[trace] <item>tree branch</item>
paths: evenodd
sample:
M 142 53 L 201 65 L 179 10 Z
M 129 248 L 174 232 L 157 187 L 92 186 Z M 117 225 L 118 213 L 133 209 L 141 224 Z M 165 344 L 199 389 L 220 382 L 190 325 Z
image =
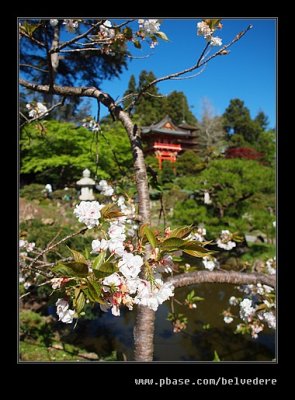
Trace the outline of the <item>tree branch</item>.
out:
M 27 119 L 27 117 L 25 117 L 23 113 L 20 112 L 20 115 L 27 120 L 22 124 L 20 125 L 20 129 L 21 128 L 25 125 L 29 123 L 35 122 L 35 121 L 43 119 L 44 117 L 49 115 L 49 113 L 53 111 L 56 108 L 60 106 L 64 105 L 64 104 L 66 97 L 64 97 L 63 100 L 58 103 L 57 103 L 47 110 L 47 112 L 35 117 L 31 119 Z
M 36 44 L 41 47 L 45 49 L 46 49 L 46 45 L 42 42 L 41 42 L 33 37 L 33 36 L 28 35 L 28 34 L 21 29 L 20 28 L 19 32 L 21 35 L 29 39 Z
M 102 51 L 101 48 L 97 48 L 92 47 L 88 48 L 79 48 L 75 49 L 61 50 L 60 53 L 73 53 L 78 52 L 93 51 L 101 52 Z
M 167 75 L 156 79 L 151 82 L 143 88 L 139 93 L 136 99 L 132 102 L 131 108 L 137 103 L 140 98 L 142 94 L 152 86 L 153 86 L 160 82 L 178 77 L 187 73 L 195 70 L 206 64 L 211 60 L 219 55 L 225 54 L 226 50 L 243 37 L 253 26 L 249 25 L 246 29 L 238 34 L 229 44 L 225 45 L 218 51 L 203 61 L 202 60 L 205 53 L 210 44 L 209 41 L 206 45 L 196 63 L 191 67 L 178 72 Z
M 40 258 L 46 253 L 50 251 L 54 248 L 63 243 L 69 239 L 80 234 L 85 232 L 89 228 L 85 227 L 76 232 L 71 234 L 62 239 L 56 243 L 46 247 L 37 257 L 35 257 L 28 267 L 29 268 L 31 268 L 36 262 Z
M 34 66 L 30 64 L 19 64 L 20 67 L 26 67 L 31 68 L 37 70 L 41 72 L 47 73 L 50 71 Z
M 185 273 L 168 278 L 166 281 L 172 283 L 176 287 L 182 287 L 202 283 L 227 283 L 236 285 L 245 284 L 255 284 L 259 283 L 267 285 L 275 288 L 276 282 L 276 277 L 273 275 L 269 275 L 257 273 L 247 273 L 232 271 L 223 272 L 221 271 L 207 271 L 203 270 L 189 273 Z
M 85 32 L 84 33 L 77 36 L 68 41 L 64 42 L 57 47 L 53 48 L 50 50 L 50 54 L 58 52 L 62 49 L 74 43 L 90 34 L 94 29 L 103 23 L 103 21 L 100 21 L 98 22 Z

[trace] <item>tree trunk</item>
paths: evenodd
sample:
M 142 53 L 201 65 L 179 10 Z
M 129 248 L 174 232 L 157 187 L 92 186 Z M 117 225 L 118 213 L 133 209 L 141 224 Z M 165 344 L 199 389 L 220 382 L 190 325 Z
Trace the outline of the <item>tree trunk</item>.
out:
M 136 320 L 134 330 L 134 336 L 135 344 L 134 357 L 135 361 L 153 361 L 153 356 L 154 346 L 153 342 L 154 338 L 154 330 L 155 312 L 152 310 L 144 306 L 138 306 L 137 311 Z
M 147 174 L 141 142 L 139 130 L 136 125 L 133 124 L 128 114 L 119 109 L 119 112 L 115 112 L 116 117 L 121 121 L 127 132 L 129 137 L 132 149 L 134 164 L 136 182 L 138 195 L 139 210 L 139 214 L 142 218 L 142 223 L 150 223 L 150 204 L 148 186 Z M 135 361 L 147 362 L 153 360 L 153 349 L 155 312 L 152 310 L 144 306 L 138 306 L 134 331 L 134 342 L 135 346 L 134 353 L 134 357 Z

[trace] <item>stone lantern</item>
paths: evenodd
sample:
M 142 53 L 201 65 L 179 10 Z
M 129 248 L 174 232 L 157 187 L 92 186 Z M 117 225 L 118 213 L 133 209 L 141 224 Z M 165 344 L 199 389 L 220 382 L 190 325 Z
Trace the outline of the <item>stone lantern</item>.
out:
M 93 194 L 93 188 L 95 184 L 94 180 L 90 178 L 90 171 L 86 168 L 83 172 L 83 178 L 76 182 L 76 183 L 80 188 L 81 186 L 81 193 L 79 197 L 80 200 L 88 201 L 92 201 L 96 199 L 95 198 Z

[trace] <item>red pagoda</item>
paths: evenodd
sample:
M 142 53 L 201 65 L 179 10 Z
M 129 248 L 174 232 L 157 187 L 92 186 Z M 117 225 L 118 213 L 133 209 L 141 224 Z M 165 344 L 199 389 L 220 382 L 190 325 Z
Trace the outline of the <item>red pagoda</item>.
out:
M 169 116 L 167 116 L 159 122 L 146 127 L 142 127 L 142 139 L 146 144 L 145 152 L 148 154 L 154 153 L 158 161 L 160 171 L 162 168 L 162 163 L 165 159 L 175 164 L 178 155 L 187 150 L 197 150 L 196 137 L 196 131 L 199 129 L 195 126 L 190 125 L 184 122 L 177 126 L 173 123 Z

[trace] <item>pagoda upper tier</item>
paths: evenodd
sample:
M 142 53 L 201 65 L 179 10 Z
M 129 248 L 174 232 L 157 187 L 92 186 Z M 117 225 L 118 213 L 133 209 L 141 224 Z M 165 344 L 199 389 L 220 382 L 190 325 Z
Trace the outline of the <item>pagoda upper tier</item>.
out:
M 198 128 L 197 126 L 190 125 L 184 122 L 179 125 L 178 126 L 174 124 L 169 116 L 167 116 L 156 124 L 151 125 L 142 127 L 142 140 L 147 144 L 146 148 L 146 152 L 153 152 L 161 146 L 161 148 L 169 150 L 173 150 L 174 149 L 180 152 L 187 150 L 197 150 L 196 135 Z M 169 146 L 172 145 L 172 148 Z M 177 147 L 173 146 L 177 145 Z
M 162 161 L 165 160 L 175 163 L 178 155 L 187 150 L 197 151 L 196 134 L 198 127 L 190 125 L 184 122 L 177 126 L 172 122 L 171 117 L 167 116 L 159 122 L 142 128 L 142 139 L 145 144 L 146 142 L 145 151 L 147 154 L 154 153 L 159 162 L 159 168 L 162 169 Z

